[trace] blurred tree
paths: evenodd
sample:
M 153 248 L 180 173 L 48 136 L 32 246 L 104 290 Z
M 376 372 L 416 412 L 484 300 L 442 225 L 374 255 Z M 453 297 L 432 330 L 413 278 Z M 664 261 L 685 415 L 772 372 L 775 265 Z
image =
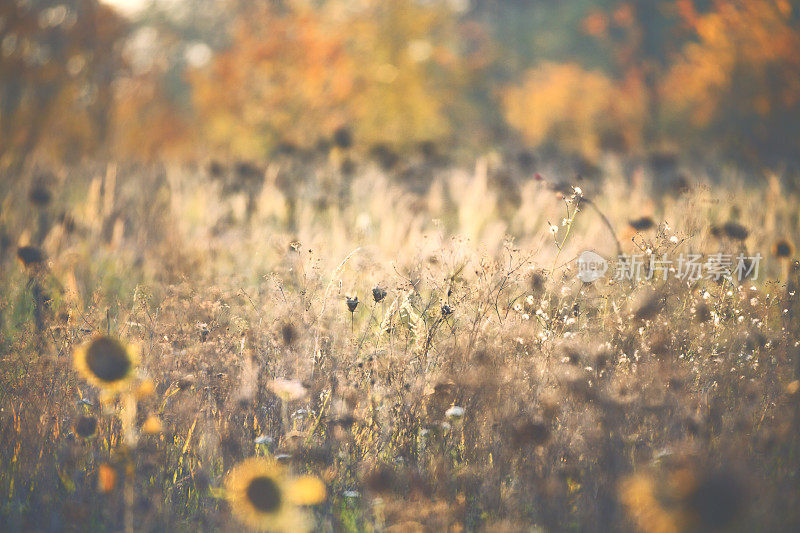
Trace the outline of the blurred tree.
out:
M 596 45 L 561 49 L 559 63 L 538 61 L 501 93 L 506 120 L 535 145 L 554 143 L 561 149 L 595 157 L 603 149 L 614 147 L 628 151 L 665 145 L 688 148 L 701 139 L 704 152 L 722 147 L 729 155 L 746 156 L 752 160 L 793 158 L 800 143 L 800 7 L 787 0 L 737 0 L 732 2 L 679 0 L 665 1 L 629 0 L 599 2 L 591 6 L 580 1 L 571 5 L 583 10 L 577 28 L 558 28 L 576 44 L 582 40 L 573 35 L 577 31 L 593 39 Z M 560 4 L 543 5 L 537 2 L 520 2 L 522 11 L 568 13 Z
M 533 146 L 549 146 L 594 157 L 609 149 L 633 153 L 662 145 L 688 147 L 701 139 L 704 152 L 716 144 L 737 155 L 796 158 L 800 135 L 800 8 L 791 0 L 613 0 L 558 2 L 539 0 L 275 0 L 267 2 L 212 0 L 154 3 L 132 20 L 123 19 L 97 0 L 21 1 L 0 2 L 0 169 L 18 169 L 36 148 L 62 161 L 107 151 L 117 157 L 156 158 L 172 153 L 189 157 L 215 149 L 236 157 L 262 157 L 278 145 L 312 147 L 346 124 L 359 145 L 415 146 L 427 141 L 446 141 L 470 147 L 509 142 L 512 129 Z
M 454 130 L 454 117 L 468 121 L 470 108 L 461 92 L 475 80 L 474 76 L 486 62 L 479 32 L 461 33 L 447 5 L 439 2 L 365 1 L 357 3 L 333 0 L 321 3 L 289 2 L 282 4 L 245 5 L 236 17 L 231 46 L 215 56 L 209 68 L 192 70 L 189 74 L 193 91 L 193 100 L 210 144 L 234 154 L 252 157 L 262 155 L 280 142 L 309 147 L 345 123 L 351 125 L 357 140 L 367 143 L 386 142 L 403 145 L 449 137 Z
M 555 145 L 561 151 L 578 153 L 593 158 L 599 156 L 609 138 L 620 135 L 627 146 L 635 146 L 640 143 L 646 111 L 646 98 L 642 87 L 636 78 L 631 78 L 628 83 L 618 83 L 599 71 L 588 71 L 573 63 L 562 64 L 548 63 L 527 72 L 522 83 L 505 89 L 502 95 L 503 105 L 508 123 L 522 133 L 528 143 L 533 146 Z
M 112 9 L 94 0 L 75 0 L 68 5 L 53 1 L 29 2 L 4 2 L 0 4 L 0 169 L 18 170 L 32 150 L 44 144 L 59 158 L 72 158 L 99 147 L 109 133 L 109 113 L 113 100 L 113 82 L 120 60 L 116 44 L 125 31 L 125 23 Z
M 690 0 L 681 0 L 677 2 L 683 20 L 694 33 L 696 40 L 685 46 L 664 77 L 660 88 L 662 97 L 674 117 L 671 127 L 678 130 L 682 121 L 688 121 L 696 132 L 718 140 L 733 153 L 755 158 L 765 156 L 774 158 L 795 157 L 800 144 L 800 7 L 787 0 L 740 0 L 729 2 L 714 2 L 703 12 Z
M 346 120 L 344 106 L 354 90 L 356 67 L 354 60 L 345 53 L 345 33 L 349 28 L 326 20 L 319 12 L 308 8 L 280 9 L 270 4 L 246 5 L 235 19 L 232 42 L 229 48 L 217 54 L 208 68 L 190 70 L 189 75 L 193 101 L 203 127 L 203 135 L 212 146 L 237 156 L 254 157 L 264 155 L 270 147 L 282 141 L 309 146 L 316 141 L 315 135 L 330 132 Z

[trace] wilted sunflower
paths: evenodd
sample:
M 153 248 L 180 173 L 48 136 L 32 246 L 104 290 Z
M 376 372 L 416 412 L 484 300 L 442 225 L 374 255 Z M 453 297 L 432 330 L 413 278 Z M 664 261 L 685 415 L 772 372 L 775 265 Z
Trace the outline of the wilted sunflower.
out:
M 128 383 L 138 362 L 138 350 L 134 346 L 126 345 L 119 340 L 109 336 L 100 335 L 85 343 L 74 351 L 74 365 L 77 371 L 89 382 L 109 392 L 118 392 Z
M 249 458 L 233 468 L 226 478 L 227 498 L 235 515 L 241 522 L 258 531 L 290 532 L 309 531 L 308 517 L 289 498 L 289 485 L 284 469 L 280 464 L 261 458 Z
M 793 248 L 792 243 L 785 239 L 780 239 L 774 243 L 772 247 L 772 253 L 775 257 L 782 258 L 786 258 L 790 257 L 793 253 Z

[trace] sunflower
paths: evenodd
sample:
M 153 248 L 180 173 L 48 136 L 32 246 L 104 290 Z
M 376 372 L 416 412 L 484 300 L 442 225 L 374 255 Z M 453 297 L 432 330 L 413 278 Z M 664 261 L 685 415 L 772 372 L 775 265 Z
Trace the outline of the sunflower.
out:
M 125 344 L 119 340 L 109 336 L 100 335 L 85 343 L 74 351 L 74 365 L 77 371 L 89 382 L 109 392 L 119 392 L 128 384 L 138 361 L 138 349 L 133 346 Z
M 772 254 L 777 257 L 782 259 L 790 257 L 793 253 L 793 248 L 792 243 L 785 239 L 780 239 L 773 244 L 772 249 Z
M 308 517 L 296 506 L 289 493 L 291 485 L 285 474 L 284 468 L 278 463 L 261 458 L 249 458 L 234 467 L 226 478 L 227 497 L 235 515 L 241 522 L 258 531 L 290 532 L 309 531 Z

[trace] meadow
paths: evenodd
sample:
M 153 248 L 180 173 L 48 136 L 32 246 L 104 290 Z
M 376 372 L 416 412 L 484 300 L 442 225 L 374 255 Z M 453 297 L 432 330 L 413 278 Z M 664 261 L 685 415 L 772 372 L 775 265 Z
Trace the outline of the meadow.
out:
M 800 411 L 800 269 L 793 249 L 800 236 L 798 191 L 791 174 L 721 164 L 704 166 L 668 157 L 640 158 L 603 155 L 596 166 L 514 152 L 452 157 L 429 146 L 400 157 L 382 146 L 362 154 L 335 140 L 332 148 L 252 160 L 200 160 L 179 164 L 104 162 L 32 167 L 0 190 L 0 525 L 3 531 L 386 531 L 796 531 L 800 526 L 798 467 Z M 620 254 L 677 258 L 679 254 L 762 256 L 756 279 L 680 277 L 675 270 L 631 280 L 608 274 L 593 282 L 580 281 L 576 258 L 587 249 L 613 262 Z

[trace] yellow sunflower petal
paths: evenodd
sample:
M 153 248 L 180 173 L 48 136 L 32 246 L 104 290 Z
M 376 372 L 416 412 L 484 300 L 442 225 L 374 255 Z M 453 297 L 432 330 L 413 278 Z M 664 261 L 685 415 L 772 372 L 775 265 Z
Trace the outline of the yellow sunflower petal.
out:
M 326 486 L 318 477 L 310 475 L 304 475 L 288 483 L 287 498 L 297 505 L 315 505 L 323 502 L 326 497 Z

